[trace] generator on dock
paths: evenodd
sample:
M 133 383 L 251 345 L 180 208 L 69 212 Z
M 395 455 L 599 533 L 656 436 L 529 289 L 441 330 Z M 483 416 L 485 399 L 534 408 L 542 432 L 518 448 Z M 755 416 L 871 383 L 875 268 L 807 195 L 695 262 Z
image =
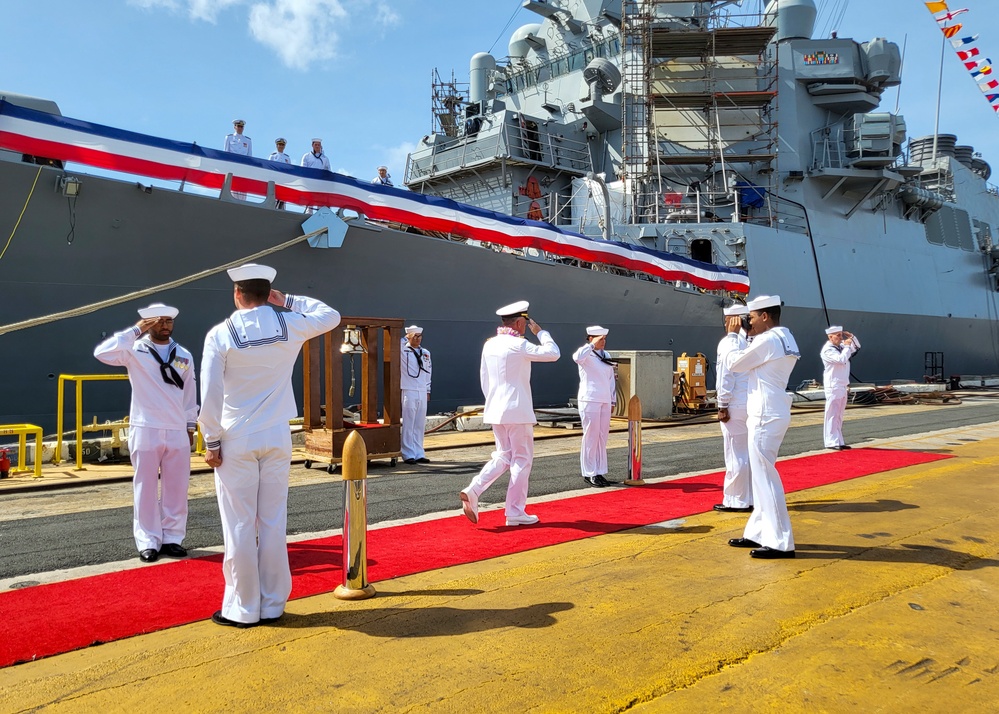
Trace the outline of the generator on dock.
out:
M 710 404 L 707 395 L 706 378 L 708 365 L 707 358 L 701 353 L 697 353 L 691 357 L 684 353 L 677 360 L 677 386 L 675 390 L 674 410 L 683 413 L 699 413 L 709 410 Z

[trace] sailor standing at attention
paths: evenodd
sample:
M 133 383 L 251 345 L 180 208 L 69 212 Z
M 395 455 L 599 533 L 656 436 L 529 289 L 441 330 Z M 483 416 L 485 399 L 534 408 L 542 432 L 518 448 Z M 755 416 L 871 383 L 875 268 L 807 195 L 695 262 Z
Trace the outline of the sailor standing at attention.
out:
M 222 608 L 211 616 L 215 624 L 242 627 L 274 621 L 282 615 L 292 586 L 286 539 L 288 485 L 292 446 L 288 421 L 298 414 L 290 379 L 303 342 L 336 328 L 341 318 L 337 311 L 315 299 L 284 294 L 270 287 L 277 271 L 264 265 L 246 264 L 227 271 L 234 284 L 233 301 L 237 309 L 228 319 L 212 328 L 206 337 L 201 375 L 202 406 L 199 418 L 206 445 L 205 462 L 215 469 L 215 484 L 224 537 L 223 571 L 225 582 Z
M 304 154 L 301 160 L 301 167 L 323 169 L 330 171 L 331 169 L 330 162 L 323 150 L 321 138 L 312 138 L 312 150 Z
M 746 349 L 748 343 L 741 328 L 743 315 L 748 315 L 749 311 L 745 305 L 737 304 L 723 309 L 726 334 L 718 344 L 716 362 L 716 390 L 718 409 L 718 418 L 723 438 L 723 450 L 726 469 L 723 487 L 723 502 L 714 506 L 714 510 L 724 512 L 751 512 L 753 508 L 752 486 L 748 448 L 747 405 L 748 375 L 732 373 L 729 362 L 733 354 Z
M 245 121 L 241 119 L 233 120 L 234 132 L 227 135 L 224 142 L 224 150 L 227 152 L 252 157 L 252 140 L 243 134 L 245 125 Z
M 133 485 L 134 499 L 133 532 L 140 559 L 144 562 L 155 562 L 159 556 L 184 557 L 187 553 L 181 544 L 186 534 L 191 451 L 198 413 L 194 363 L 191 353 L 171 339 L 177 310 L 159 302 L 137 311 L 141 319 L 136 325 L 112 336 L 95 349 L 94 356 L 103 363 L 127 368 L 132 391 L 129 421 L 128 445 L 130 460 L 135 470 Z
M 286 164 L 291 164 L 290 157 L 285 153 L 286 141 L 283 137 L 280 137 L 275 140 L 275 151 L 270 154 L 268 160 Z
M 790 423 L 791 398 L 786 390 L 789 377 L 800 355 L 794 337 L 787 328 L 780 326 L 781 302 L 779 296 L 760 296 L 748 302 L 750 328 L 748 333 L 752 340 L 746 348 L 732 353 L 729 364 L 732 373 L 748 375 L 747 417 L 749 452 L 754 510 L 750 516 L 742 537 L 729 540 L 729 546 L 752 549 L 750 554 L 754 559 L 794 558 L 794 542 L 783 486 L 775 466 L 780 446 Z
M 401 364 L 402 414 L 401 451 L 404 462 L 409 464 L 431 462 L 426 458 L 423 446 L 428 401 L 430 397 L 432 365 L 430 351 L 422 347 L 423 328 L 415 325 L 405 328 L 406 337 L 402 343 Z
M 536 422 L 530 383 L 531 362 L 555 362 L 561 354 L 550 334 L 528 316 L 529 302 L 521 301 L 496 310 L 502 321 L 496 335 L 485 342 L 480 361 L 480 383 L 485 399 L 483 421 L 492 426 L 496 448 L 491 458 L 469 485 L 459 493 L 464 513 L 473 524 L 478 521 L 478 499 L 487 488 L 509 468 L 510 478 L 505 504 L 506 526 L 535 524 L 539 520 L 537 516 L 527 514 L 525 510 L 533 457 L 533 426 Z M 526 340 L 523 335 L 529 327 L 541 343 L 537 347 Z
M 842 424 L 849 393 L 850 363 L 851 357 L 859 350 L 861 345 L 855 335 L 844 331 L 841 326 L 831 326 L 826 329 L 827 341 L 821 350 L 820 355 L 824 365 L 823 382 L 825 399 L 824 418 L 824 448 L 838 450 L 851 449 L 844 442 L 842 431 Z
M 608 472 L 607 459 L 607 446 L 611 417 L 611 411 L 616 399 L 614 364 L 608 357 L 605 351 L 608 329 L 600 326 L 587 327 L 587 342 L 573 354 L 573 360 L 578 366 L 580 382 L 577 398 L 583 431 L 580 453 L 580 463 L 583 480 L 595 487 L 604 487 L 615 483 L 605 479 Z

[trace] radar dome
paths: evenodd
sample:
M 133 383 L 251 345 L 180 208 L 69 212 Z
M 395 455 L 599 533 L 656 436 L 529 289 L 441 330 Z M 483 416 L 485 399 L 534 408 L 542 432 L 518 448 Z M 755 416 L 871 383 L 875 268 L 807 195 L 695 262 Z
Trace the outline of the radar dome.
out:
M 810 39 L 813 31 L 817 12 L 814 0 L 770 0 L 764 13 L 764 25 L 770 27 L 776 26 L 777 30 L 774 40 L 778 42 L 787 39 L 801 38 Z
M 545 42 L 538 34 L 541 30 L 542 25 L 539 23 L 530 23 L 522 26 L 512 33 L 508 48 L 508 54 L 511 59 L 522 59 L 526 57 L 529 50 L 539 48 L 544 46 Z

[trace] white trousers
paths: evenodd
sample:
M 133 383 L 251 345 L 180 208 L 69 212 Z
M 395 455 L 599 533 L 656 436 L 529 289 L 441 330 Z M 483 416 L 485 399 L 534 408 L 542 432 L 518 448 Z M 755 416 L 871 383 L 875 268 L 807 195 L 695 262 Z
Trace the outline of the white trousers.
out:
M 427 394 L 420 390 L 402 390 L 402 400 L 401 451 L 403 459 L 417 459 L 425 457 L 423 445 L 427 411 Z
M 843 386 L 833 388 L 825 391 L 824 423 L 824 446 L 827 448 L 845 444 L 842 433 L 842 424 L 848 398 L 848 387 Z
M 729 421 L 720 423 L 723 440 L 723 451 L 726 470 L 723 487 L 723 506 L 736 508 L 746 508 L 753 505 L 752 483 L 749 454 L 747 416 L 746 406 L 733 406 L 728 407 L 730 417 Z
M 607 459 L 607 446 L 611 417 L 611 407 L 610 403 L 588 402 L 579 402 L 579 411 L 581 418 L 583 433 L 580 454 L 580 465 L 582 476 L 587 479 L 597 475 L 606 476 L 608 472 Z
M 135 471 L 133 482 L 133 532 L 137 550 L 158 549 L 165 543 L 181 544 L 186 534 L 191 451 L 190 439 L 186 430 L 170 430 L 133 426 L 129 428 L 128 444 L 130 459 Z
M 222 464 L 215 470 L 216 490 L 223 530 L 224 544 L 223 572 L 225 581 L 222 615 L 231 620 L 248 623 L 281 615 L 291 591 L 292 582 L 287 550 L 287 504 L 291 452 L 291 437 L 287 424 L 278 426 L 240 438 L 221 441 Z
M 785 551 L 794 550 L 794 541 L 782 483 L 775 465 L 781 443 L 790 423 L 790 415 L 784 416 L 748 416 L 748 437 L 754 510 L 748 520 L 743 537 L 774 549 Z
M 533 461 L 533 424 L 493 424 L 492 428 L 496 446 L 491 458 L 467 487 L 478 497 L 509 468 L 510 477 L 505 504 L 505 514 L 507 518 L 524 516 L 529 486 L 529 479 Z

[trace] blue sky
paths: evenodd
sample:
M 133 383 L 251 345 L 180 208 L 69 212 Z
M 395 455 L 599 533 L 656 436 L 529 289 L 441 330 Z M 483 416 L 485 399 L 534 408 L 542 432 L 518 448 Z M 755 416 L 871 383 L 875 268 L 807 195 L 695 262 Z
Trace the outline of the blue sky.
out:
M 384 162 L 399 183 L 406 154 L 431 127 L 430 86 L 432 68 L 467 82 L 468 59 L 476 52 L 490 51 L 503 58 L 512 29 L 538 19 L 520 7 L 521 0 L 10 0 L 4 0 L 0 17 L 7 30 L 0 46 L 1 90 L 55 99 L 65 115 L 130 130 L 219 148 L 235 117 L 244 118 L 257 156 L 267 156 L 279 134 L 289 140 L 288 152 L 297 162 L 313 136 L 321 136 L 334 169 L 366 179 Z M 901 113 L 906 117 L 910 137 L 932 133 L 941 34 L 920 0 L 819 0 L 817 31 L 863 40 L 881 35 L 906 47 Z M 999 118 L 947 46 L 941 131 L 958 135 L 960 144 L 973 144 L 999 170 Z M 970 8 L 960 19 L 968 31 L 981 34 L 980 49 L 999 58 L 999 24 L 993 19 L 995 0 L 950 0 L 951 9 Z M 896 90 L 889 90 L 881 108 L 894 110 Z M 759 0 L 747 0 L 746 6 L 756 10 Z

